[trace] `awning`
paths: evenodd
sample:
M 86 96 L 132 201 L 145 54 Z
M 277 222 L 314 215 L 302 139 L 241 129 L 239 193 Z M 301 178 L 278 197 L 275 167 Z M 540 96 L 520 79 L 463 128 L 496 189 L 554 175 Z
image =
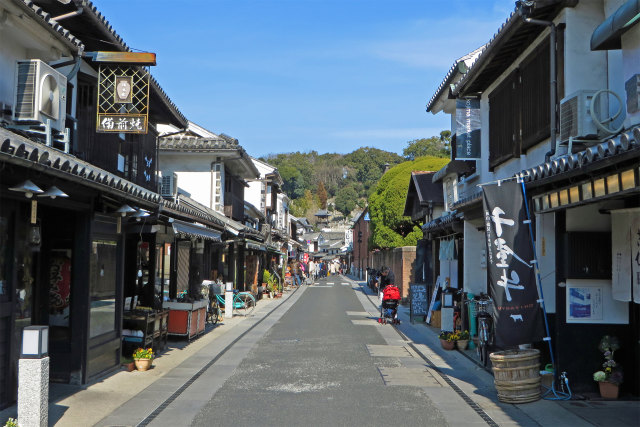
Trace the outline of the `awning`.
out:
M 173 225 L 172 223 L 175 234 L 179 237 L 184 238 L 201 238 L 217 242 L 221 242 L 221 232 L 198 225 L 180 221 L 178 220 L 174 220 Z
M 446 175 L 451 173 L 462 174 L 466 174 L 472 172 L 472 168 L 470 162 L 474 161 L 452 160 L 446 165 L 441 169 L 434 174 L 432 180 L 433 183 L 436 183 L 442 180 Z
M 629 0 L 619 8 L 616 12 L 611 15 L 595 29 L 591 37 L 591 50 L 598 50 L 621 49 L 621 36 L 634 25 L 640 21 L 640 0 Z
M 257 250 L 261 251 L 265 251 L 265 246 L 253 242 L 247 241 L 245 241 L 245 246 L 249 249 Z

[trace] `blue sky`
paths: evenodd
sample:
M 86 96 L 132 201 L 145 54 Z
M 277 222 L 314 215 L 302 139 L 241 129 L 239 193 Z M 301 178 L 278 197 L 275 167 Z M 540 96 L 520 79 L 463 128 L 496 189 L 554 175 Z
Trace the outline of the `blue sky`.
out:
M 456 59 L 487 42 L 514 9 L 514 0 L 120 0 L 93 0 L 95 4 L 131 48 L 156 53 L 158 65 L 151 71 L 172 100 L 188 119 L 216 133 L 225 133 L 239 139 L 241 145 L 253 156 L 296 151 L 309 151 L 347 153 L 363 146 L 375 147 L 401 154 L 408 141 L 435 135 L 451 126 L 447 115 L 426 113 L 425 106 Z

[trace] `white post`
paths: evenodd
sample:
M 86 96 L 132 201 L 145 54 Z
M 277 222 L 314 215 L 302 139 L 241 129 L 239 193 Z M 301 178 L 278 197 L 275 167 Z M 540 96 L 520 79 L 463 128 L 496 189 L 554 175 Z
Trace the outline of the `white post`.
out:
M 233 282 L 227 282 L 226 284 L 225 301 L 225 318 L 232 318 L 233 316 L 233 295 L 234 297 L 233 290 Z
M 45 357 L 40 359 L 29 359 L 23 358 L 19 359 L 18 398 L 18 421 L 20 426 L 25 427 L 46 427 L 48 424 L 48 404 L 49 382 L 49 357 Z

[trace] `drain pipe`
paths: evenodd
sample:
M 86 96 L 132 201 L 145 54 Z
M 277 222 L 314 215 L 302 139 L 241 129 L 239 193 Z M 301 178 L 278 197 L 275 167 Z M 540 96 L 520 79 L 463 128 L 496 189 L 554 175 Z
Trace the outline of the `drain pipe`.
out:
M 531 11 L 534 2 L 530 1 L 521 1 L 519 4 L 518 12 L 522 17 L 525 22 L 532 24 L 546 26 L 550 28 L 550 116 L 550 149 L 545 155 L 545 162 L 549 162 L 551 158 L 556 152 L 556 134 L 557 130 L 556 109 L 556 90 L 557 86 L 556 59 L 556 41 L 557 29 L 555 24 L 551 21 L 547 21 L 530 18 L 528 16 Z

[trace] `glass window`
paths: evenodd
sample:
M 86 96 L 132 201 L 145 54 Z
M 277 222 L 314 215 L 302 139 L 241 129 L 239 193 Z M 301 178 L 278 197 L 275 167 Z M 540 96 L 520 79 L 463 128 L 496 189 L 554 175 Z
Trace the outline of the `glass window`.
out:
M 90 296 L 91 300 L 90 317 L 90 338 L 115 330 L 115 308 L 116 286 L 117 242 L 109 240 L 93 240 L 90 258 Z

